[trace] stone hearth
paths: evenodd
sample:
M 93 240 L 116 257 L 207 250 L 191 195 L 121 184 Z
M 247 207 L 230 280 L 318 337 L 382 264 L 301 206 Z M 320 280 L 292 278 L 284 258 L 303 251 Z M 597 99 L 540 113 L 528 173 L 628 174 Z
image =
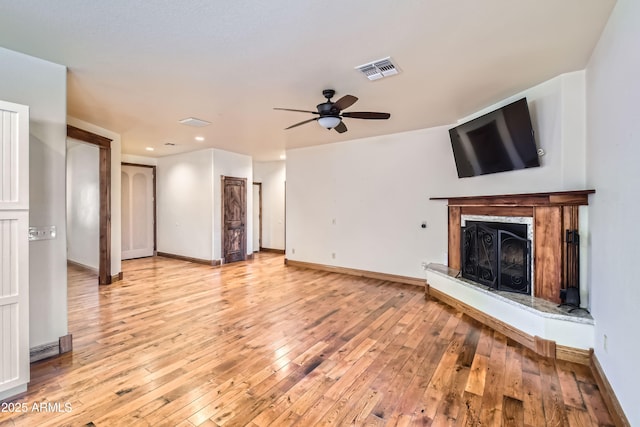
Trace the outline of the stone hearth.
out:
M 594 343 L 594 321 L 587 311 L 580 309 L 572 311 L 564 307 L 558 307 L 560 300 L 560 290 L 568 283 L 567 274 L 576 265 L 567 265 L 565 233 L 579 229 L 578 207 L 588 205 L 588 198 L 595 190 L 576 191 L 488 196 L 454 197 L 437 197 L 430 200 L 448 200 L 449 221 L 448 242 L 448 266 L 437 264 L 429 264 L 426 270 L 427 289 L 453 305 L 461 304 L 471 309 L 476 315 L 505 326 L 530 347 L 553 347 L 548 354 L 555 356 L 555 344 L 564 348 L 591 349 Z M 461 277 L 461 225 L 470 219 L 504 217 L 508 221 L 522 222 L 531 224 L 527 232 L 532 248 L 532 293 L 528 295 L 501 291 Z

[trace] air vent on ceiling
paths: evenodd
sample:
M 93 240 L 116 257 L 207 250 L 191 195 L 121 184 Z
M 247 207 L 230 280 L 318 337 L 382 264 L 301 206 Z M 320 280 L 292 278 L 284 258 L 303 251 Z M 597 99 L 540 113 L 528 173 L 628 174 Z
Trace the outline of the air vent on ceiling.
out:
M 195 127 L 202 127 L 210 125 L 212 123 L 207 121 L 191 117 L 180 120 L 179 119 L 179 123 L 190 126 Z
M 171 142 L 167 142 L 163 145 L 168 146 L 176 146 L 176 144 Z
M 363 73 L 369 80 L 377 80 L 386 77 L 398 74 L 400 70 L 398 68 L 392 61 L 390 57 L 385 58 L 355 67 L 357 69 Z

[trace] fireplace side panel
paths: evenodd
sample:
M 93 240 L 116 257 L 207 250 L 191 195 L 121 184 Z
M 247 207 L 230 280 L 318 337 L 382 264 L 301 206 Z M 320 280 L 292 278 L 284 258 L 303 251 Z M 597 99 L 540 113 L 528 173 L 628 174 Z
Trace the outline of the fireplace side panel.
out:
M 448 209 L 449 213 L 448 230 L 448 266 L 453 269 L 461 270 L 461 259 L 460 255 L 461 235 L 461 207 L 451 206 Z
M 548 300 L 553 302 L 560 303 L 560 294 L 563 272 L 563 255 L 562 251 L 563 245 L 562 207 L 558 206 L 546 206 L 534 208 L 534 239 L 536 243 L 536 247 L 534 256 L 535 264 L 534 296 Z

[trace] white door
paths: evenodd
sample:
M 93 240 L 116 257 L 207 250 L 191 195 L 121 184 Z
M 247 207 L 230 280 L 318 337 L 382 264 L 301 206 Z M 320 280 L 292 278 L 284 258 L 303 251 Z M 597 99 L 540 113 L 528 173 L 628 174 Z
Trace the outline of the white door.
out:
M 0 400 L 25 392 L 30 378 L 29 332 L 29 242 L 28 238 L 29 210 L 28 190 L 29 168 L 28 158 L 29 150 L 29 107 L 0 101 L 0 364 Z
M 122 219 L 122 260 L 128 259 L 152 256 L 154 255 L 154 220 L 153 179 L 153 168 L 140 166 L 122 165 L 121 171 Z
M 261 231 L 262 227 L 261 218 L 261 184 L 255 183 L 253 185 L 253 252 L 258 252 L 261 248 Z

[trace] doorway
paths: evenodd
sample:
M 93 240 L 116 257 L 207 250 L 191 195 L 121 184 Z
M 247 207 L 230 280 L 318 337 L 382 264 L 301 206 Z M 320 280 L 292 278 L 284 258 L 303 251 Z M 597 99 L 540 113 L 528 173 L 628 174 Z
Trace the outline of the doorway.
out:
M 253 253 L 258 252 L 262 250 L 262 183 L 254 182 L 253 185 L 253 225 L 254 223 L 253 232 Z
M 98 281 L 99 285 L 111 284 L 113 280 L 111 273 L 111 205 L 111 139 L 90 132 L 67 124 L 67 137 L 99 146 L 99 210 L 99 252 Z M 120 280 L 121 276 L 116 278 Z
M 99 270 L 99 244 L 100 240 L 99 227 L 99 147 L 67 137 L 66 144 L 66 210 L 67 232 L 67 262 L 76 265 L 81 268 L 89 270 L 97 275 Z
M 156 221 L 155 188 L 155 166 L 142 165 L 129 163 L 122 163 L 121 171 L 122 223 L 122 260 L 153 256 L 156 250 L 156 240 L 155 225 Z
M 228 263 L 246 260 L 246 178 L 241 178 L 222 176 L 222 193 L 221 197 L 222 201 L 222 251 L 223 263 Z

